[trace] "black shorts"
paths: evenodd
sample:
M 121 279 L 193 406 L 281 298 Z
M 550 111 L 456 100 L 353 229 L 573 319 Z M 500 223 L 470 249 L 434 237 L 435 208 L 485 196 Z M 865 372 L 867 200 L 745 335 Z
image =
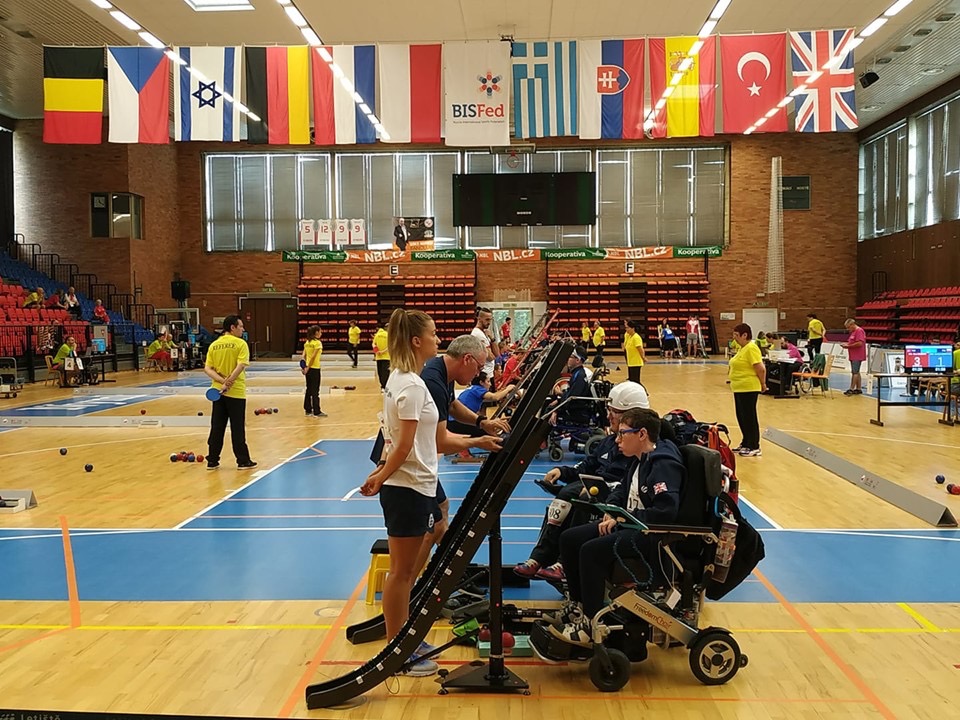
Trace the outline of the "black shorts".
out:
M 436 498 L 426 496 L 410 488 L 383 484 L 380 489 L 379 496 L 388 536 L 395 537 L 417 537 L 433 531 L 439 509 Z

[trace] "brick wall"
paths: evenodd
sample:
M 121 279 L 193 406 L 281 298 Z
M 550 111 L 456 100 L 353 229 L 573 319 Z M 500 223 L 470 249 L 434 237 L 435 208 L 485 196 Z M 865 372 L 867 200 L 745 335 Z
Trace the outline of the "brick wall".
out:
M 192 284 L 193 304 L 201 308 L 204 320 L 237 310 L 241 296 L 271 282 L 277 291 L 296 293 L 299 265 L 281 262 L 278 253 L 205 253 L 203 242 L 203 196 L 202 153 L 229 147 L 211 143 L 182 143 L 158 148 L 109 145 L 88 147 L 44 146 L 40 140 L 40 122 L 21 122 L 17 134 L 17 230 L 81 266 L 81 270 L 102 273 L 101 280 L 131 287 L 134 273 L 147 301 L 163 307 L 170 302 L 169 283 L 176 271 Z M 720 138 L 730 144 L 730 247 L 709 263 L 712 314 L 719 320 L 720 312 L 737 312 L 759 301 L 786 313 L 780 328 L 802 327 L 811 308 L 831 327 L 838 327 L 856 304 L 858 144 L 854 134 L 783 135 Z M 620 262 L 548 263 L 515 262 L 498 264 L 425 263 L 400 265 L 400 275 L 475 274 L 480 300 L 491 300 L 495 290 L 530 290 L 532 300 L 546 300 L 547 272 L 623 272 Z M 757 298 L 765 279 L 771 157 L 782 156 L 784 175 L 811 175 L 813 210 L 784 212 L 787 289 L 783 296 Z M 144 194 L 147 240 L 130 248 L 127 270 L 114 265 L 123 262 L 123 252 L 114 253 L 104 241 L 89 241 L 88 192 L 117 189 Z M 390 280 L 388 266 L 384 265 L 307 265 L 307 274 L 334 277 L 378 276 Z M 639 268 L 665 271 L 702 270 L 703 260 L 644 261 Z M 728 336 L 734 322 L 717 322 L 721 336 Z

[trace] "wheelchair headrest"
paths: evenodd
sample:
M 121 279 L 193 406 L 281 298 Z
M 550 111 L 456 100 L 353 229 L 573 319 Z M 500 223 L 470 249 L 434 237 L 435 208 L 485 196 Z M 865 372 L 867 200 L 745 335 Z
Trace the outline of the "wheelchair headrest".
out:
M 705 520 L 709 514 L 709 501 L 722 493 L 722 481 L 721 458 L 718 452 L 699 445 L 690 444 L 679 447 L 686 470 L 686 479 L 681 494 L 677 525 L 710 525 Z

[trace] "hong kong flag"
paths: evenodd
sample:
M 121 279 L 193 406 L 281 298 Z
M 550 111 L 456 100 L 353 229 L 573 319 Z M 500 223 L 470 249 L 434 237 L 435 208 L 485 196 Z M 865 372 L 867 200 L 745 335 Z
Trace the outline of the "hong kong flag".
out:
M 720 36 L 720 48 L 722 75 L 722 115 L 723 133 L 741 133 L 775 109 L 775 114 L 767 118 L 757 131 L 774 132 L 787 132 L 787 108 L 777 106 L 786 95 L 786 33 L 768 34 Z

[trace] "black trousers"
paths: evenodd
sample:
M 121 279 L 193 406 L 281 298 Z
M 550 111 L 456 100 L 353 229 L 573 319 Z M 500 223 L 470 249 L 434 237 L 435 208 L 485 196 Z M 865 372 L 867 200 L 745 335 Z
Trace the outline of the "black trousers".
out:
M 595 348 L 595 354 L 592 361 L 592 366 L 595 368 L 601 367 L 603 364 L 603 356 L 604 346 L 600 346 Z
M 545 567 L 556 563 L 560 558 L 560 540 L 562 533 L 572 527 L 582 525 L 588 522 L 590 518 L 590 513 L 574 505 L 562 522 L 558 525 L 550 524 L 548 520 L 549 507 L 545 514 L 537 542 L 530 555 L 540 566 Z M 556 499 L 570 502 L 573 498 L 580 498 L 580 493 L 583 489 L 583 482 L 575 481 L 561 487 Z
M 752 450 L 760 448 L 760 433 L 757 412 L 757 402 L 760 394 L 758 390 L 751 392 L 734 392 L 736 416 L 742 435 L 741 446 Z
M 380 385 L 384 390 L 390 373 L 390 360 L 382 360 L 378 359 L 376 362 L 377 373 Z
M 599 536 L 598 524 L 592 523 L 571 528 L 562 533 L 560 540 L 560 553 L 571 599 L 582 603 L 584 614 L 591 618 L 603 607 L 606 581 L 612 574 L 618 555 L 622 558 L 634 558 L 640 555 L 649 560 L 651 541 L 639 531 L 629 530 L 617 530 L 605 536 Z
M 309 368 L 305 377 L 306 379 L 306 386 L 303 405 L 305 413 L 310 414 L 318 414 L 320 411 L 320 400 L 321 368 Z
M 816 339 L 809 339 L 807 347 L 808 349 L 809 360 L 812 362 L 814 358 L 817 354 L 821 354 L 821 349 L 823 342 L 823 338 Z
M 349 344 L 347 351 L 348 356 L 352 361 L 354 367 L 356 367 L 358 363 L 358 345 Z
M 628 380 L 633 382 L 640 383 L 640 381 L 642 366 L 628 366 Z
M 223 447 L 226 428 L 229 421 L 231 435 L 232 449 L 238 464 L 249 463 L 251 459 L 245 437 L 245 414 L 246 400 L 222 396 L 219 400 L 212 403 L 211 427 L 208 439 L 208 448 L 207 461 L 214 463 L 219 462 Z

